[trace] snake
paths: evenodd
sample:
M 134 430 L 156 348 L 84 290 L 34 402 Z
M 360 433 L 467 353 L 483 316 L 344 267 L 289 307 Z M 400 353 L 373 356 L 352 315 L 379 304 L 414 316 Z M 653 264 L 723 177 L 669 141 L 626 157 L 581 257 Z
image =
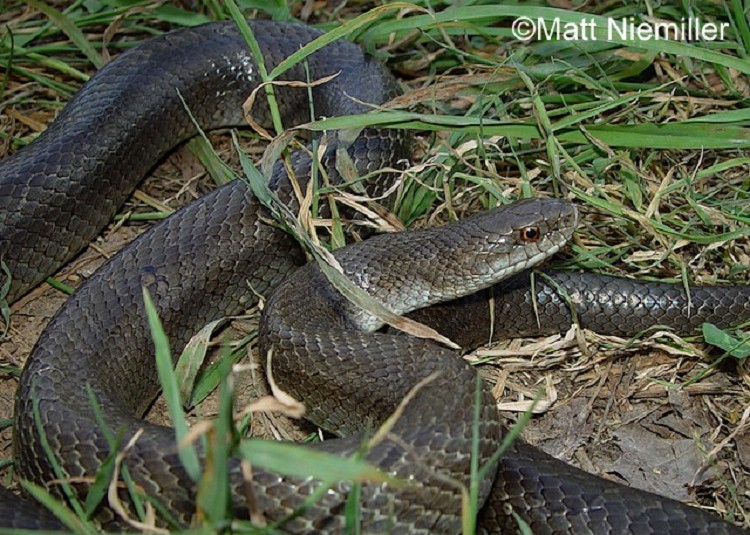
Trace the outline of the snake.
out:
M 149 291 L 172 349 L 178 351 L 205 323 L 246 310 L 268 296 L 260 322 L 259 354 L 268 356 L 278 386 L 305 402 L 310 420 L 341 437 L 310 445 L 311 451 L 341 456 L 359 455 L 389 476 L 389 480 L 332 483 L 255 467 L 248 479 L 235 458 L 230 465 L 231 504 L 237 518 L 254 517 L 294 534 L 350 530 L 346 510 L 354 490 L 363 532 L 458 533 L 466 515 L 460 488 L 472 487 L 473 466 L 498 465 L 476 484 L 478 532 L 511 533 L 519 530 L 519 518 L 537 533 L 743 533 L 740 528 L 708 512 L 581 471 L 518 439 L 496 457 L 506 431 L 488 388 L 454 348 L 426 339 L 382 330 L 380 315 L 351 304 L 316 262 L 309 263 L 294 237 L 268 222 L 268 211 L 241 179 L 219 187 L 161 221 L 113 256 L 74 292 L 45 328 L 22 370 L 14 415 L 14 457 L 19 476 L 59 493 L 48 447 L 80 497 L 112 451 L 111 434 L 120 436 L 119 447 L 136 437 L 122 460 L 138 488 L 162 505 L 179 525 L 189 525 L 195 514 L 196 484 L 180 462 L 174 430 L 141 419 L 160 389 L 142 290 Z M 0 162 L 0 256 L 11 275 L 6 299 L 12 303 L 70 260 L 103 229 L 141 180 L 174 147 L 202 130 L 247 125 L 241 105 L 261 83 L 260 67 L 234 23 L 220 22 L 165 33 L 121 54 L 95 73 L 37 140 Z M 564 331 L 571 324 L 629 337 L 658 324 L 693 333 L 704 321 L 727 327 L 750 318 L 749 286 L 690 287 L 567 271 L 529 272 L 568 242 L 578 222 L 578 210 L 567 200 L 538 198 L 516 202 L 434 229 L 379 235 L 333 252 L 333 261 L 359 288 L 388 309 L 435 328 L 458 346 L 473 347 L 494 337 Z M 337 39 L 282 73 L 280 81 L 328 80 L 321 84 L 278 84 L 274 93 L 285 128 L 318 118 L 364 113 L 401 93 L 393 75 L 353 43 Z M 410 139 L 399 129 L 367 127 L 353 140 L 326 132 L 319 163 L 334 183 L 343 180 L 336 164 L 345 150 L 359 175 L 397 167 L 410 153 Z M 248 21 L 269 71 L 322 33 L 295 23 Z M 33 502 L 1 489 L 0 527 L 63 528 L 63 524 Z M 301 206 L 286 166 L 277 162 L 269 178 L 270 190 L 292 210 Z M 304 192 L 315 165 L 308 149 L 292 153 L 290 167 Z M 94 513 L 104 527 L 124 527 L 105 502 Z M 264 99 L 257 99 L 251 112 L 257 123 L 270 124 L 272 115 Z M 397 414 L 389 431 L 375 440 L 378 425 Z M 374 189 L 386 190 L 391 179 L 386 173 Z M 316 502 L 308 499 L 325 484 L 326 490 Z

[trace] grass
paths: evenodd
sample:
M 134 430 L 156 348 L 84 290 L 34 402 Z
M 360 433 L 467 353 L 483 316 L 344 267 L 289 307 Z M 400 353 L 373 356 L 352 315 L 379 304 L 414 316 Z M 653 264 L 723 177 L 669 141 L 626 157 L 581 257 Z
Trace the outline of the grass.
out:
M 311 129 L 356 128 L 379 123 L 416 132 L 414 167 L 406 172 L 392 212 L 398 221 L 410 226 L 432 225 L 520 197 L 549 194 L 573 199 L 584 211 L 584 224 L 557 264 L 599 272 L 680 283 L 748 282 L 750 261 L 750 155 L 749 58 L 750 44 L 746 7 L 738 0 L 720 3 L 699 0 L 665 5 L 647 1 L 628 4 L 589 2 L 574 11 L 553 10 L 543 2 L 506 4 L 471 2 L 453 8 L 446 1 L 384 6 L 349 6 L 310 13 L 310 20 L 335 35 L 349 35 L 390 66 L 412 90 L 393 108 L 361 116 L 325 119 Z M 0 20 L 10 28 L 0 45 L 0 63 L 7 69 L 0 83 L 0 156 L 28 144 L 102 62 L 102 41 L 110 27 L 116 34 L 106 47 L 111 56 L 167 29 L 237 16 L 255 13 L 286 20 L 303 12 L 303 3 L 222 2 L 205 0 L 194 13 L 170 4 L 115 1 L 4 3 Z M 704 347 L 658 338 L 639 346 L 677 353 L 679 364 L 643 352 L 636 372 L 620 357 L 634 350 L 620 341 L 589 338 L 589 348 L 566 347 L 564 362 L 555 351 L 536 355 L 534 367 L 510 358 L 491 358 L 498 367 L 482 366 L 505 398 L 526 398 L 546 376 L 556 384 L 562 407 L 582 391 L 592 402 L 590 419 L 603 413 L 594 403 L 603 388 L 618 396 L 614 415 L 604 409 L 606 426 L 615 426 L 640 395 L 665 400 L 670 385 L 685 385 L 684 391 L 701 394 L 687 408 L 707 412 L 716 443 L 738 429 L 748 394 L 746 369 L 714 365 Z M 683 43 L 630 41 L 552 42 L 513 42 L 509 25 L 514 17 L 558 17 L 574 23 L 591 16 L 601 26 L 604 17 L 650 17 L 677 20 L 688 14 L 731 23 L 724 43 Z M 186 197 L 170 178 L 159 177 L 145 184 L 151 195 L 130 203 L 120 224 L 134 229 L 165 216 L 164 204 L 147 199 L 167 200 L 169 210 Z M 705 502 L 750 525 L 747 471 L 736 450 L 726 446 L 718 455 L 732 467 L 727 491 Z M 31 347 L 18 340 L 40 328 L 37 320 L 23 332 L 25 318 L 39 313 L 31 300 L 18 306 L 1 351 L 18 364 Z M 187 148 L 210 169 L 211 183 L 227 180 L 227 166 L 215 159 L 207 141 L 197 138 Z M 335 221 L 312 221 L 324 248 L 342 241 L 341 227 Z M 226 137 L 211 137 L 233 169 L 241 168 Z M 211 385 L 221 385 L 220 363 L 213 369 Z M 316 204 L 327 203 L 330 196 L 321 188 Z M 724 338 L 723 350 L 729 355 L 737 346 Z M 630 373 L 633 380 L 623 385 L 617 377 Z M 606 439 L 587 451 L 609 447 Z M 374 225 L 393 230 L 387 219 Z M 252 135 L 240 133 L 242 147 Z M 279 67 L 266 76 L 278 77 Z

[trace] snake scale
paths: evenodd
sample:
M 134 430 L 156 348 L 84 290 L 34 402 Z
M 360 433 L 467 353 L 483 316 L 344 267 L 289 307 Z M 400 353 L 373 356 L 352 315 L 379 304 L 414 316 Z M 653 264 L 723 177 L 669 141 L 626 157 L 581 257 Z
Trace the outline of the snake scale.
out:
M 306 265 L 295 240 L 262 220 L 262 208 L 243 183 L 237 180 L 211 192 L 150 229 L 106 263 L 76 291 L 45 328 L 24 368 L 17 397 L 14 432 L 15 457 L 21 477 L 44 484 L 54 477 L 33 420 L 33 400 L 37 401 L 44 434 L 70 477 L 94 476 L 110 449 L 92 411 L 83 384 L 89 384 L 110 430 L 123 430 L 125 440 L 142 427 L 144 432 L 124 461 L 137 484 L 164 504 L 181 523 L 190 523 L 196 488 L 178 461 L 173 431 L 139 419 L 158 391 L 152 345 L 142 301 L 143 286 L 151 292 L 175 354 L 207 322 L 242 311 L 256 302 L 258 294 L 270 296 L 261 321 L 261 351 L 273 350 L 274 373 L 281 386 L 306 402 L 311 420 L 344 436 L 311 447 L 341 455 L 361 450 L 363 426 L 384 420 L 419 379 L 438 372 L 411 400 L 389 437 L 368 450 L 366 459 L 411 483 L 398 490 L 383 484 L 364 484 L 359 499 L 365 532 L 427 533 L 460 531 L 460 496 L 446 478 L 469 484 L 475 374 L 452 350 L 420 339 L 374 331 L 381 323 L 341 298 L 315 264 Z M 170 149 L 196 133 L 185 106 L 204 129 L 244 124 L 241 105 L 258 83 L 257 66 L 232 23 L 215 23 L 162 35 L 120 55 L 96 74 L 36 141 L 0 163 L 0 256 L 13 274 L 8 300 L 12 302 L 70 259 L 100 232 L 140 181 Z M 505 276 L 516 275 L 492 289 L 496 312 L 493 317 L 482 292 L 414 312 L 414 316 L 465 347 L 488 341 L 491 332 L 500 336 L 564 330 L 572 322 L 562 291 L 572 297 L 582 326 L 629 337 L 658 322 L 688 333 L 707 320 L 724 327 L 750 318 L 750 289 L 744 286 L 691 289 L 690 304 L 684 291 L 676 286 L 565 272 L 537 278 L 532 292 L 526 270 L 561 248 L 576 227 L 577 210 L 565 201 L 538 199 L 512 204 L 439 229 L 378 236 L 335 253 L 346 274 L 399 314 L 482 289 Z M 710 513 L 589 475 L 517 440 L 500 460 L 496 478 L 480 483 L 480 531 L 494 533 L 515 532 L 517 514 L 537 533 L 742 533 Z M 349 42 L 337 41 L 308 57 L 309 80 L 337 74 L 332 81 L 311 89 L 317 117 L 360 113 L 400 93 L 392 75 Z M 257 507 L 268 521 L 284 520 L 315 489 L 317 482 L 254 469 L 252 485 Z M 398 132 L 367 128 L 346 148 L 360 175 L 396 164 L 409 154 L 407 138 Z M 331 532 L 344 530 L 344 508 L 351 484 L 335 484 L 318 503 L 280 527 L 291 532 Z M 269 70 L 320 33 L 298 24 L 251 21 Z M 1 490 L 0 526 L 59 527 L 50 515 Z M 486 387 L 480 409 L 478 453 L 484 463 L 496 449 L 505 430 Z M 275 90 L 286 127 L 309 120 L 308 90 L 285 86 Z M 296 204 L 284 167 L 277 164 L 271 184 L 283 202 Z M 231 465 L 235 514 L 247 516 L 244 484 L 237 465 Z M 312 163 L 303 150 L 292 157 L 295 173 L 304 185 Z M 299 64 L 282 77 L 289 80 L 308 80 L 308 73 Z M 335 138 L 322 160 L 334 176 Z M 268 108 L 256 103 L 252 116 L 268 124 Z M 113 521 L 106 507 L 98 514 L 103 522 Z M 539 324 L 530 303 L 536 299 Z

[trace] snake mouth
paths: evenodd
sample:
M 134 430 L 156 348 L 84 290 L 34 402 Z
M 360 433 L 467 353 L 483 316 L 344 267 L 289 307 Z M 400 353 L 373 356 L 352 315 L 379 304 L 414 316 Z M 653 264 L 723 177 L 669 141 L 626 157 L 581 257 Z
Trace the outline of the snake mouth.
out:
M 567 241 L 572 237 L 580 222 L 580 211 L 577 206 L 571 203 L 565 203 L 565 209 L 561 212 L 560 219 L 560 231 Z
M 530 250 L 528 249 L 520 251 L 515 255 L 519 258 L 512 262 L 508 262 L 498 258 L 489 269 L 491 275 L 485 283 L 480 286 L 487 287 L 514 276 L 522 272 L 535 267 L 539 265 L 552 256 L 559 252 L 567 242 L 566 234 L 561 231 L 560 236 L 555 243 L 551 243 L 542 249 Z

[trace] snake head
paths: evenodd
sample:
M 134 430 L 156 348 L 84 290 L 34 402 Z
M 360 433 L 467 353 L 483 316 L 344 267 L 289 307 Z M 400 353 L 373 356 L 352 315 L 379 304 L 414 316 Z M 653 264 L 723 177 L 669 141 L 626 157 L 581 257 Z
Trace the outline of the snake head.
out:
M 524 200 L 483 212 L 443 228 L 452 238 L 456 244 L 445 264 L 446 270 L 440 275 L 442 288 L 454 288 L 451 297 L 459 297 L 490 286 L 504 279 L 537 265 L 560 250 L 571 237 L 578 223 L 578 210 L 574 205 L 564 200 L 539 198 Z
M 436 228 L 377 236 L 337 251 L 335 255 L 349 277 L 394 312 L 403 314 L 422 307 L 471 294 L 538 264 L 561 249 L 572 235 L 578 221 L 578 210 L 569 202 L 553 199 L 528 199 L 497 208 Z

